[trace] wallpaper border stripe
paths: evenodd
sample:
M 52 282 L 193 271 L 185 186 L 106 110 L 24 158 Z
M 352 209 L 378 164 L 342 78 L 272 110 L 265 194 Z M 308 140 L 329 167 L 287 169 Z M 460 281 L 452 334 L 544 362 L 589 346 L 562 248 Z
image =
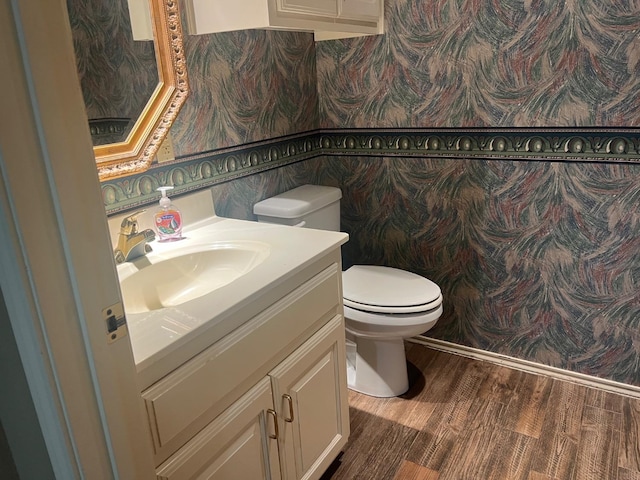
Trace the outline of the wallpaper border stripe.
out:
M 575 128 L 447 129 L 323 129 L 260 141 L 179 158 L 172 162 L 154 165 L 144 173 L 105 181 L 100 185 L 107 215 L 145 206 L 159 199 L 158 186 L 174 185 L 174 196 L 323 155 L 341 156 L 414 157 L 523 161 L 553 161 L 586 163 L 627 163 L 640 164 L 640 129 Z

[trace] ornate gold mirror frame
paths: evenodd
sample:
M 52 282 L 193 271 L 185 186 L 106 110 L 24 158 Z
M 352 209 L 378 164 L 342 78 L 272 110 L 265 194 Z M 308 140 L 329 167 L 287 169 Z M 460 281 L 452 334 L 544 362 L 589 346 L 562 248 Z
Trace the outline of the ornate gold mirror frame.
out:
M 94 150 L 100 181 L 137 173 L 148 169 L 157 151 L 167 135 L 172 124 L 189 93 L 186 65 L 178 0 L 149 0 L 154 34 L 155 53 L 158 67 L 158 84 L 149 101 L 124 142 L 95 146 Z

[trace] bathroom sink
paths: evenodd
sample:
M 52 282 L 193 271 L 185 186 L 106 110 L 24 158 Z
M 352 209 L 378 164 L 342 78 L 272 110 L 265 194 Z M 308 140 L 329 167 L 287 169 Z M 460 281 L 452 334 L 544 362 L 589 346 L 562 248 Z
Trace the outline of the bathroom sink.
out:
M 214 242 L 197 245 L 176 246 L 165 251 L 150 253 L 118 267 L 118 273 L 126 313 L 143 313 L 170 307 L 176 307 L 208 294 L 231 283 L 249 272 L 262 263 L 270 254 L 269 244 L 255 241 L 241 242 Z

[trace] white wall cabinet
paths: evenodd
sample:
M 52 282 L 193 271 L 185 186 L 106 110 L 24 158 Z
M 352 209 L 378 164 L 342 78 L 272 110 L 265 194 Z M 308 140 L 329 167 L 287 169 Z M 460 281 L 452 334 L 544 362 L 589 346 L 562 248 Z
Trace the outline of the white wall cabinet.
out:
M 165 480 L 249 478 L 254 479 L 318 479 L 336 457 L 347 441 L 349 430 L 344 324 L 339 249 L 316 261 L 290 280 L 291 287 L 280 289 L 289 292 L 235 331 L 220 340 L 142 392 L 155 451 L 157 478 Z
M 240 2 L 224 2 L 220 0 L 187 0 L 186 5 L 188 32 L 193 35 L 238 30 L 263 28 L 278 29 L 286 29 L 314 32 L 316 40 L 380 34 L 384 32 L 383 0 L 247 0 Z

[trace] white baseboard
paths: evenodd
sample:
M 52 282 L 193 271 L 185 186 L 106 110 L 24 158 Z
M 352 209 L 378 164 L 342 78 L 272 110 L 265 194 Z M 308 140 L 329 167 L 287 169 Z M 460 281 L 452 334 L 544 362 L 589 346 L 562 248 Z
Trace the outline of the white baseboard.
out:
M 635 386 L 570 371 L 487 351 L 427 337 L 422 335 L 407 339 L 407 341 L 425 346 L 436 350 L 492 363 L 504 366 L 529 373 L 547 376 L 553 378 L 634 398 L 640 398 L 640 387 Z

